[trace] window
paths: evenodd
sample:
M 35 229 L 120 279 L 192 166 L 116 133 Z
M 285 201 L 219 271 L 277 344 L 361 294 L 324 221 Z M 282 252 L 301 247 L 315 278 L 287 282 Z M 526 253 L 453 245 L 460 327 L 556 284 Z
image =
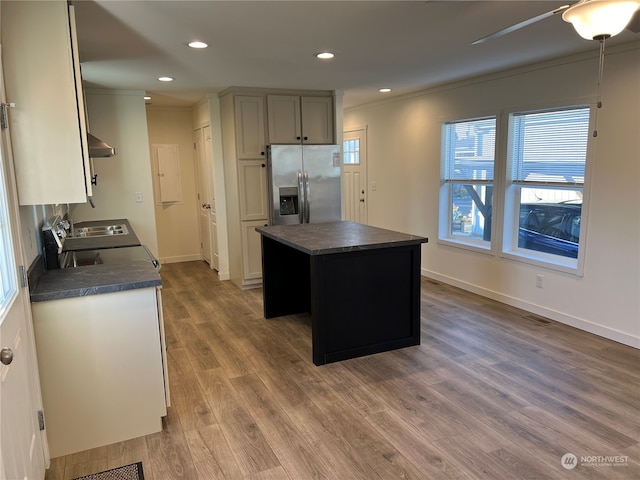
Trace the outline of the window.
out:
M 343 163 L 346 165 L 356 165 L 360 164 L 360 139 L 350 139 L 348 140 L 344 140 L 343 145 Z
M 3 159 L 0 155 L 0 320 L 2 319 L 13 300 L 17 292 L 15 259 L 14 260 L 10 227 L 8 219 L 8 204 L 7 193 L 4 181 L 4 172 Z
M 581 274 L 583 262 L 586 202 L 585 189 L 588 153 L 590 149 L 591 107 L 586 104 L 507 113 L 499 117 L 488 117 L 446 122 L 442 127 L 441 187 L 440 192 L 438 242 L 485 252 L 500 252 L 505 257 L 567 272 Z M 492 219 L 500 219 L 500 224 L 493 225 L 496 238 L 492 236 Z M 504 153 L 496 154 L 496 138 L 500 139 L 497 151 Z
M 589 129 L 590 108 L 585 106 L 552 110 L 514 113 L 509 116 L 509 123 L 507 163 L 508 172 L 505 196 L 505 221 L 503 245 L 504 252 L 532 260 L 573 268 L 577 268 L 582 222 L 582 209 Z
M 496 118 L 492 117 L 444 123 L 442 134 L 442 152 L 439 239 L 469 246 L 487 249 L 491 247 L 491 226 L 493 195 L 494 167 L 496 136 Z

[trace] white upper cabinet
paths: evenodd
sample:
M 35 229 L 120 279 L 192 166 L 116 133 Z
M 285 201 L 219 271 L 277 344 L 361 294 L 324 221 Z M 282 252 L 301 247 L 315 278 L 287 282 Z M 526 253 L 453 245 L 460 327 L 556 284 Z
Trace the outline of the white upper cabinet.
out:
M 268 123 L 269 144 L 290 144 L 301 143 L 302 135 L 301 119 L 300 96 L 280 95 L 269 95 L 267 99 Z
M 264 101 L 263 96 L 245 96 L 239 95 L 234 97 L 235 113 L 237 159 L 256 159 L 265 158 L 266 154 L 264 115 Z
M 75 19 L 73 9 L 65 1 L 27 2 L 2 2 L 1 27 L 3 72 L 7 102 L 15 104 L 8 112 L 11 140 L 18 188 L 19 204 L 26 205 L 69 203 L 85 203 L 91 194 L 91 180 L 79 63 L 75 38 Z
M 333 98 L 329 96 L 325 97 L 319 96 L 272 95 L 268 95 L 267 101 L 269 144 L 330 144 L 334 143 L 333 104 Z

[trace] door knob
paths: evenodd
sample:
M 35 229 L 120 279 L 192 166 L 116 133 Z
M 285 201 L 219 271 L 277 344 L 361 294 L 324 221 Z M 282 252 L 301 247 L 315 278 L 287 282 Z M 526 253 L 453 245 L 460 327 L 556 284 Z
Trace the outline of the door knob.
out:
M 2 364 L 7 365 L 11 364 L 13 360 L 14 355 L 12 350 L 7 347 L 5 347 L 0 350 L 0 360 Z

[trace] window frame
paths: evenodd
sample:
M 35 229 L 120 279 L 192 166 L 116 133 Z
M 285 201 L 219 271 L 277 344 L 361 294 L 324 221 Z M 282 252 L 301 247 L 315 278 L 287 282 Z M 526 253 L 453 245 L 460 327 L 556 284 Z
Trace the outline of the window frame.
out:
M 459 115 L 456 119 L 444 118 L 440 121 L 441 129 L 440 179 L 438 217 L 438 232 L 437 243 L 456 248 L 494 256 L 547 269 L 583 277 L 587 246 L 588 216 L 591 178 L 596 145 L 594 136 L 597 104 L 582 97 L 562 101 L 505 107 L 478 115 Z M 579 187 L 574 184 L 567 184 L 566 189 L 582 188 L 582 202 L 578 254 L 577 259 L 518 247 L 519 218 L 520 210 L 520 189 L 534 187 L 534 185 L 522 184 L 515 186 L 511 179 L 511 174 L 513 165 L 509 149 L 511 145 L 511 130 L 510 121 L 511 115 L 540 112 L 568 110 L 578 108 L 589 108 L 588 134 L 585 159 L 584 182 Z M 445 181 L 446 142 L 445 125 L 474 120 L 483 118 L 495 118 L 496 122 L 491 237 L 490 245 L 483 245 L 451 237 L 450 219 L 452 215 L 448 208 L 453 202 L 451 185 L 458 182 Z M 557 183 L 542 188 L 557 188 Z
M 584 263 L 587 239 L 587 225 L 589 198 L 589 189 L 595 144 L 593 134 L 595 123 L 595 105 L 580 101 L 573 103 L 567 103 L 560 105 L 549 105 L 510 109 L 503 112 L 506 138 L 504 155 L 505 159 L 504 167 L 502 171 L 504 185 L 501 189 L 503 207 L 502 212 L 503 218 L 501 222 L 502 230 L 499 255 L 504 258 L 566 273 L 583 276 L 584 272 Z M 511 153 L 512 142 L 513 120 L 514 115 L 539 113 L 587 108 L 589 108 L 589 117 L 585 161 L 584 179 L 582 183 L 574 182 L 566 184 L 540 181 L 518 181 L 512 179 L 512 170 L 515 163 Z M 518 246 L 519 222 L 521 199 L 521 190 L 527 188 L 562 190 L 581 190 L 582 196 L 581 216 L 577 258 L 573 258 L 524 248 Z
M 495 249 L 495 238 L 496 230 L 495 213 L 497 180 L 498 176 L 499 135 L 500 116 L 494 113 L 450 120 L 441 121 L 441 137 L 440 179 L 438 217 L 438 232 L 437 243 L 452 246 L 477 252 L 493 254 Z M 495 123 L 495 138 L 493 156 L 493 178 L 489 180 L 475 179 L 458 179 L 448 178 L 449 164 L 447 143 L 448 127 L 463 123 L 493 119 Z M 493 187 L 491 206 L 492 210 L 490 230 L 491 240 L 476 239 L 452 234 L 453 202 L 454 204 L 453 193 L 456 185 L 471 185 L 475 188 L 479 186 Z
M 0 258 L 1 262 L 0 269 L 0 324 L 18 296 L 18 282 L 16 261 L 14 251 L 12 228 L 10 221 L 8 180 L 5 175 L 7 171 L 5 164 L 6 160 L 4 146 L 0 150 Z

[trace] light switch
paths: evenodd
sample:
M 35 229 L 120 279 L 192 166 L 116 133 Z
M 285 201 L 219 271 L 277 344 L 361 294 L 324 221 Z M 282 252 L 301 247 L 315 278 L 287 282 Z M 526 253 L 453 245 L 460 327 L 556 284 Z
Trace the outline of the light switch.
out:
M 371 191 L 376 191 L 377 189 L 377 183 L 375 182 L 371 182 Z
M 136 203 L 143 203 L 143 196 L 142 192 L 136 192 L 135 195 L 135 199 Z

